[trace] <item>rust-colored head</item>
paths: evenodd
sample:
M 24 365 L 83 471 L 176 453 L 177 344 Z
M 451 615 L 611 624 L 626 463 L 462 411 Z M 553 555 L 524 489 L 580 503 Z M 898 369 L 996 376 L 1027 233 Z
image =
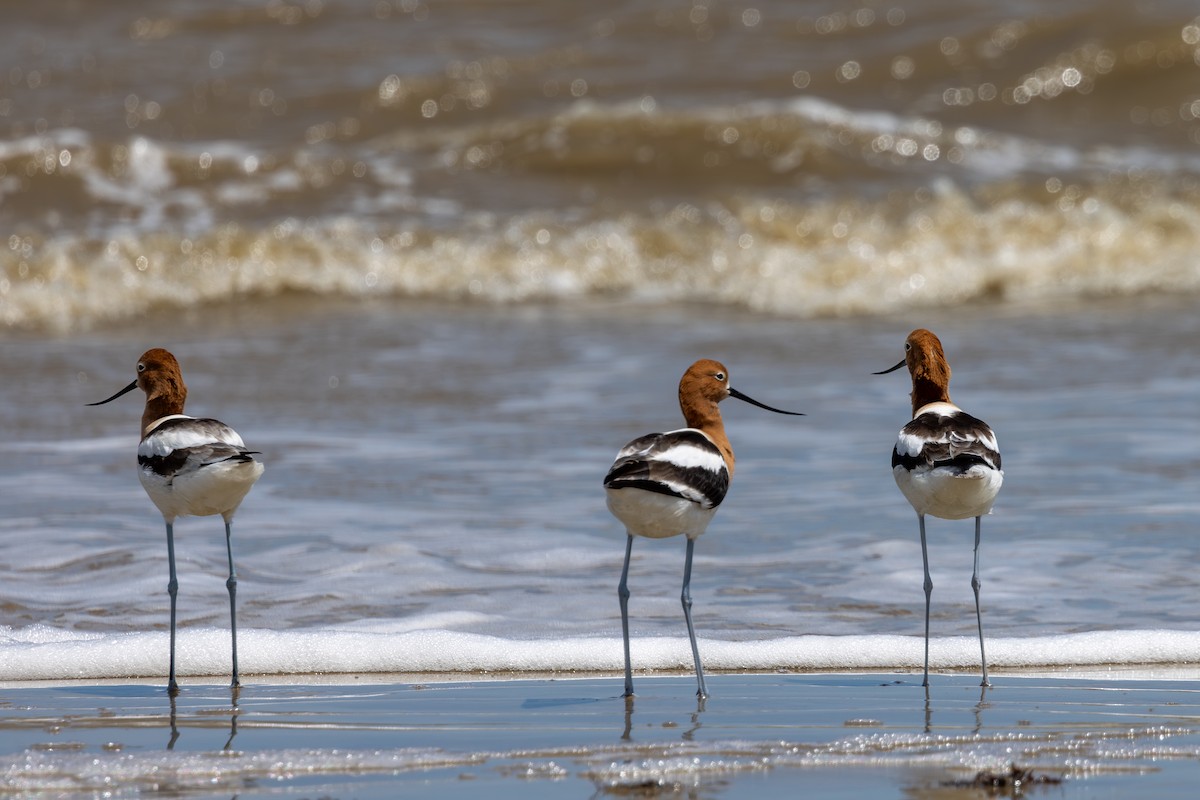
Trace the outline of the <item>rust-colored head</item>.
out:
M 99 405 L 108 403 L 138 387 L 146 393 L 146 404 L 142 419 L 142 432 L 154 421 L 166 416 L 183 413 L 187 392 L 178 362 L 172 353 L 162 348 L 153 348 L 143 353 L 136 365 L 137 376 L 134 381 L 106 400 L 87 405 Z
M 799 412 L 784 411 L 764 404 L 742 393 L 730 386 L 729 373 L 722 363 L 710 359 L 697 360 L 684 374 L 679 385 L 679 399 L 682 412 L 689 427 L 701 430 L 708 434 L 722 451 L 731 474 L 734 468 L 733 452 L 725 433 L 722 419 L 717 406 L 720 401 L 731 396 L 748 403 L 776 413 L 791 415 L 804 415 Z
M 679 399 L 686 419 L 688 406 L 699 404 L 716 404 L 730 395 L 729 374 L 725 366 L 719 362 L 709 359 L 700 359 L 693 364 L 684 372 L 679 385 Z
M 164 416 L 183 413 L 187 392 L 178 361 L 173 354 L 162 348 L 152 348 L 144 353 L 137 363 L 138 385 L 146 394 L 148 412 L 152 404 L 158 407 L 154 417 L 144 421 L 144 425 Z
M 912 331 L 905 340 L 905 358 L 893 367 L 874 374 L 886 374 L 907 365 L 913 384 L 912 400 L 914 415 L 919 408 L 932 402 L 949 402 L 948 385 L 951 375 L 951 370 L 940 341 L 934 333 L 926 329 L 919 328 Z

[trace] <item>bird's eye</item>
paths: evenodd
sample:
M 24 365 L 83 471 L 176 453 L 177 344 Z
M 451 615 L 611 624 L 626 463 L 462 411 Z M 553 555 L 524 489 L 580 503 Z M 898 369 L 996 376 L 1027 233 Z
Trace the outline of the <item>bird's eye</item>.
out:
M 908 353 L 911 349 L 911 343 L 907 342 L 906 341 L 904 349 Z
M 137 365 L 137 370 L 139 373 L 144 372 L 146 367 L 144 363 L 139 362 Z
M 726 376 L 724 372 L 717 372 L 714 377 L 719 381 L 726 381 Z

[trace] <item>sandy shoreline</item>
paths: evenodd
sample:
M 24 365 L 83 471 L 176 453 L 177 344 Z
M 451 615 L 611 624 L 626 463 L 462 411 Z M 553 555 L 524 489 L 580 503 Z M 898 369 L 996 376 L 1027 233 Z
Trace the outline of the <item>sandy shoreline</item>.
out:
M 0 686 L 0 757 L 5 791 L 132 796 L 168 788 L 194 795 L 389 797 L 399 788 L 421 795 L 550 797 L 686 791 L 699 796 L 741 797 L 805 790 L 821 797 L 976 796 L 980 790 L 964 786 L 982 772 L 1009 775 L 1014 766 L 1047 783 L 1032 787 L 1068 797 L 1122 796 L 1137 791 L 1156 797 L 1191 797 L 1200 774 L 1200 696 L 1193 668 L 1180 668 L 1170 681 L 1153 674 L 1120 671 L 1100 680 L 1075 673 L 996 674 L 992 690 L 981 690 L 976 675 L 935 675 L 928 695 L 914 674 L 713 674 L 708 702 L 697 704 L 691 675 L 636 678 L 637 698 L 626 704 L 618 676 L 466 679 L 461 676 L 304 676 L 304 680 L 250 679 L 234 701 L 227 686 L 187 683 L 173 704 L 160 686 L 146 682 L 62 682 Z
M 321 673 L 242 674 L 245 685 L 306 685 L 321 686 L 382 684 L 470 683 L 500 681 L 622 680 L 620 673 L 609 670 L 497 670 L 488 672 L 468 671 Z M 1120 664 L 1046 666 L 1026 668 L 1006 667 L 995 673 L 1004 677 L 1089 680 L 1096 681 L 1200 681 L 1200 664 Z M 92 678 L 0 681 L 0 691 L 12 689 L 87 686 L 141 685 L 155 687 L 165 684 L 165 676 L 147 677 Z M 754 677 L 789 675 L 871 675 L 911 681 L 915 671 L 892 669 L 839 671 L 794 669 L 778 670 L 726 670 L 710 668 L 706 663 L 705 674 Z M 691 668 L 635 670 L 636 679 L 692 677 Z M 200 676 L 181 677 L 182 686 L 220 683 L 224 675 Z M 969 677 L 969 673 L 953 670 L 933 670 L 930 674 Z

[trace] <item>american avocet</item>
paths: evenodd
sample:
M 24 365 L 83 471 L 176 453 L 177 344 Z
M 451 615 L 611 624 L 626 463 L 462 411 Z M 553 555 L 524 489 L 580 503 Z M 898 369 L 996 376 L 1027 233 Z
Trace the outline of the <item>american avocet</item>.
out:
M 166 526 L 170 601 L 170 644 L 169 693 L 177 693 L 175 646 L 177 582 L 174 552 L 173 521 L 179 516 L 204 516 L 220 514 L 224 518 L 229 570 L 227 585 L 230 602 L 232 649 L 232 686 L 239 686 L 236 623 L 236 574 L 232 555 L 231 528 L 234 513 L 265 468 L 234 430 L 217 420 L 194 418 L 183 414 L 187 392 L 177 359 L 165 349 L 157 348 L 146 351 L 137 362 L 137 379 L 108 399 L 88 405 L 103 405 L 139 387 L 147 394 L 141 422 L 141 438 L 138 450 L 139 477 L 144 489 L 163 515 Z
M 690 582 L 695 539 L 703 533 L 726 494 L 734 471 L 734 456 L 717 404 L 730 396 L 779 414 L 803 415 L 766 406 L 730 387 L 727 368 L 715 361 L 706 359 L 695 362 L 684 374 L 679 385 L 679 402 L 688 428 L 643 436 L 622 447 L 604 480 L 609 510 L 626 526 L 627 536 L 624 564 L 618 589 L 622 620 L 625 667 L 625 697 L 633 696 L 628 615 L 628 572 L 634 535 L 658 539 L 683 534 L 687 540 L 681 599 L 694 660 L 700 699 L 707 695 L 691 614 Z
M 892 454 L 893 475 L 900 489 L 918 514 L 924 571 L 925 611 L 925 661 L 923 685 L 928 686 L 930 603 L 932 589 L 925 528 L 925 514 L 949 520 L 975 518 L 974 568 L 971 584 L 974 592 L 982 663 L 982 686 L 989 685 L 980 606 L 979 556 L 981 516 L 990 512 L 1003 480 L 1000 455 L 995 434 L 986 423 L 964 412 L 950 401 L 948 390 L 951 371 L 938 338 L 928 330 L 918 329 L 910 333 L 905 342 L 905 358 L 893 367 L 875 374 L 886 374 L 907 365 L 912 379 L 913 419 L 901 430 Z

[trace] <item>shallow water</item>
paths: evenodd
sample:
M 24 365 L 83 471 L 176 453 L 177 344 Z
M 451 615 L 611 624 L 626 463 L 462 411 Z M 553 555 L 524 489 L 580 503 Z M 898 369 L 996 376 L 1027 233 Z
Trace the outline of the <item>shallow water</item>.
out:
M 125 383 L 143 346 L 171 342 L 191 387 L 190 413 L 218 415 L 263 452 L 268 470 L 235 522 L 243 669 L 250 673 L 615 668 L 620 665 L 617 581 L 625 536 L 605 508 L 600 479 L 619 446 L 640 433 L 678 427 L 677 376 L 696 356 L 716 356 L 730 365 L 734 386 L 764 402 L 807 412 L 806 418 L 780 417 L 730 400 L 722 406 L 739 465 L 733 490 L 697 549 L 693 588 L 697 626 L 713 667 L 889 668 L 919 666 L 921 560 L 914 516 L 894 485 L 888 466 L 890 444 L 909 413 L 906 377 L 869 375 L 896 360 L 904 334 L 917 320 L 940 332 L 955 372 L 954 399 L 996 427 L 1007 477 L 994 514 L 985 519 L 982 570 L 985 623 L 997 664 L 1190 662 L 1200 651 L 1191 608 L 1197 552 L 1190 533 L 1197 512 L 1194 401 L 1200 378 L 1190 347 L 1200 325 L 1187 299 L 1087 304 L 1039 314 L 973 307 L 901 319 L 790 320 L 698 306 L 627 309 L 618 304 L 503 308 L 386 304 L 340 308 L 298 301 L 279 315 L 234 307 L 147 321 L 85 336 L 5 344 L 6 361 L 38 365 L 0 388 L 0 410 L 19 424 L 0 447 L 6 514 L 0 525 L 6 634 L 0 664 L 5 679 L 160 674 L 165 667 L 166 571 L 161 521 L 133 474 L 138 400 L 83 408 Z M 228 668 L 224 552 L 220 521 L 202 517 L 178 523 L 182 674 L 220 674 Z M 635 664 L 661 669 L 689 665 L 678 599 L 683 542 L 636 542 L 630 581 Z M 936 665 L 975 668 L 970 523 L 930 521 Z
M 654 679 L 628 704 L 609 680 L 589 680 L 403 684 L 356 682 L 310 685 L 248 685 L 233 704 L 227 687 L 192 686 L 173 702 L 161 690 L 139 685 L 5 687 L 6 708 L 0 723 L 0 751 L 28 748 L 3 760 L 1 785 L 11 793 L 67 792 L 73 795 L 136 796 L 167 791 L 197 796 L 395 796 L 396 790 L 455 797 L 499 796 L 558 797 L 590 790 L 596 796 L 680 794 L 703 797 L 751 797 L 807 790 L 825 797 L 982 796 L 983 789 L 965 787 L 980 775 L 1028 771 L 1035 782 L 999 794 L 1078 798 L 1117 797 L 1139 792 L 1162 798 L 1192 797 L 1200 752 L 1195 691 L 1191 682 L 1130 680 L 1119 684 L 1073 679 L 1002 677 L 1002 685 L 984 692 L 968 678 L 947 678 L 927 695 L 920 686 L 888 675 L 720 676 L 707 703 L 696 705 L 688 678 Z

